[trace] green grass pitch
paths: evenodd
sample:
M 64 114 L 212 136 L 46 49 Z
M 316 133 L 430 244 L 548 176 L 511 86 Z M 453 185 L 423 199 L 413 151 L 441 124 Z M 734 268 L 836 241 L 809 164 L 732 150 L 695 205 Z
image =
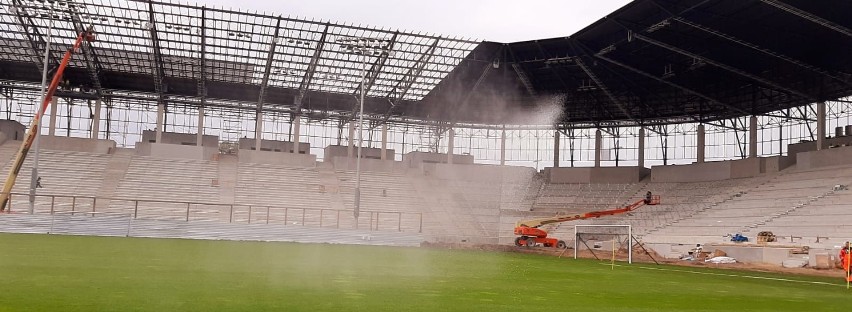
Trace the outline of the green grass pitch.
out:
M 849 311 L 852 307 L 852 291 L 847 290 L 841 278 L 801 277 L 721 270 L 645 265 L 611 267 L 596 261 L 559 259 L 554 257 L 529 254 L 408 248 L 306 244 L 67 236 L 0 234 L 0 311 L 490 311 Z M 745 275 L 771 278 L 761 279 L 730 275 Z

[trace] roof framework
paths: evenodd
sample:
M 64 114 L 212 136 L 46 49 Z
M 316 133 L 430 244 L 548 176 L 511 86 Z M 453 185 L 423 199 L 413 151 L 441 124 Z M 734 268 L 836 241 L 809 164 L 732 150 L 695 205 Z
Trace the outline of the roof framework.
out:
M 810 1 L 806 0 L 636 0 L 573 35 L 564 37 L 511 43 L 498 43 L 273 15 L 234 11 L 160 0 L 0 0 L 0 80 L 19 86 L 40 82 L 44 41 L 50 36 L 53 62 L 73 41 L 75 32 L 92 24 L 99 39 L 84 49 L 84 57 L 73 57 L 65 77 L 83 91 L 78 97 L 120 97 L 128 94 L 165 103 L 238 103 L 247 110 L 320 111 L 351 118 L 363 83 L 366 94 L 365 113 L 372 119 L 444 124 L 549 124 L 602 127 L 712 121 L 754 114 L 758 115 L 852 95 L 852 21 L 848 17 L 852 2 L 841 0 Z M 387 48 L 391 51 L 362 56 L 351 52 L 354 44 Z M 538 118 L 528 117 L 555 104 L 561 112 Z

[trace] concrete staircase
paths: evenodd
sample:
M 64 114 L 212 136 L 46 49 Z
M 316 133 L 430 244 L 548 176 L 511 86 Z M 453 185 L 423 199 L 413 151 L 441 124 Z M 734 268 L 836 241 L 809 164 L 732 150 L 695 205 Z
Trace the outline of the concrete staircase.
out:
M 128 169 L 132 157 L 135 153 L 134 149 L 119 148 L 115 150 L 106 166 L 106 168 L 102 185 L 98 193 L 98 197 L 103 198 L 97 202 L 96 209 L 100 211 L 107 209 L 110 205 L 110 198 L 112 198 L 116 195 L 115 192 L 120 181 L 123 180 Z
M 220 154 L 218 160 L 218 173 L 219 203 L 228 204 L 235 204 L 235 199 L 236 189 L 238 174 L 238 159 L 236 155 Z

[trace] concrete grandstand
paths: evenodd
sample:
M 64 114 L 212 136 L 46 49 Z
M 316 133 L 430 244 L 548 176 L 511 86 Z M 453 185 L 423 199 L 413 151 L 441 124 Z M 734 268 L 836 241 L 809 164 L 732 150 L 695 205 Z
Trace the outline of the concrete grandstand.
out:
M 8 214 L 0 215 L 0 231 L 67 234 L 410 245 L 428 242 L 513 244 L 512 226 L 520 219 L 574 214 L 622 207 L 653 191 L 663 202 L 628 214 L 546 226 L 551 235 L 572 240 L 573 224 L 630 224 L 639 239 L 663 255 L 677 257 L 696 244 L 712 244 L 757 262 L 782 263 L 805 245 L 813 261 L 852 237 L 847 185 L 852 184 L 852 62 L 852 23 L 839 12 L 852 12 L 852 4 L 842 1 L 763 0 L 742 2 L 637 0 L 569 37 L 510 43 L 496 43 L 216 9 L 179 2 L 70 0 L 53 31 L 49 68 L 74 32 L 92 24 L 101 34 L 68 69 L 67 82 L 51 106 L 39 145 L 41 188 L 33 189 L 28 173 L 17 178 Z M 19 0 L 0 11 L 0 88 L 3 94 L 0 127 L 0 159 L 6 172 L 35 113 L 48 20 L 37 1 Z M 725 246 L 731 233 L 753 237 L 762 231 L 772 231 L 780 240 L 758 246 L 782 252 L 748 253 L 755 245 Z M 30 173 L 34 165 L 29 156 L 21 172 Z

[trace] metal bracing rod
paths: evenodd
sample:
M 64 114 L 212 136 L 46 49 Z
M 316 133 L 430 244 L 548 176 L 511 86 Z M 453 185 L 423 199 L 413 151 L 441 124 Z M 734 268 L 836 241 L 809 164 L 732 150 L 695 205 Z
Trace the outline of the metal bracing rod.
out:
M 422 53 L 416 62 L 397 83 L 386 96 L 391 105 L 386 112 L 380 124 L 386 123 L 392 114 L 394 109 L 398 106 L 422 72 L 425 67 L 436 51 L 439 40 L 436 38 L 427 50 Z
M 810 122 L 816 122 L 816 120 L 805 117 L 796 117 L 788 115 L 785 116 L 772 114 L 766 113 L 762 114 L 759 115 L 770 117 L 774 117 L 779 118 L 796 120 Z
M 306 94 L 314 76 L 315 70 L 326 43 L 326 39 L 330 24 L 326 23 L 319 41 L 303 78 L 299 86 L 299 92 L 296 99 L 296 104 L 295 113 L 300 113 L 303 103 L 303 99 Z
M 852 37 L 852 30 L 807 12 L 777 0 L 760 0 L 762 2 L 794 15 L 795 15 L 812 22 L 838 32 L 849 37 Z
M 845 80 L 837 76 L 832 74 L 825 70 L 774 51 L 770 50 L 740 39 L 709 27 L 688 20 L 682 17 L 673 17 L 672 20 L 702 31 L 734 43 L 744 46 L 762 53 L 787 62 L 796 65 L 827 77 L 831 78 L 848 86 L 852 86 L 852 84 Z
M 281 18 L 279 17 L 276 24 L 275 28 L 275 32 L 270 43 L 260 87 L 258 98 L 257 107 L 258 114 L 261 110 L 262 111 L 265 100 L 265 97 L 272 65 L 274 61 L 275 52 L 280 33 Z
M 502 53 L 505 46 L 502 46 L 490 63 L 489 61 L 485 66 L 483 70 L 474 84 L 471 88 L 466 94 L 463 101 L 457 105 L 455 111 L 451 116 L 456 116 L 455 112 L 457 112 L 463 108 L 467 106 L 468 102 L 474 93 L 487 75 L 493 67 L 492 65 L 493 61 L 498 59 Z M 457 121 L 453 120 L 450 127 L 455 127 L 456 122 Z
M 637 39 L 661 48 L 693 58 L 715 66 L 744 77 L 774 88 L 778 90 L 789 94 L 793 94 L 805 99 L 812 101 L 816 101 L 815 98 L 805 93 L 782 86 L 776 83 L 749 73 L 729 65 L 705 57 L 679 48 L 645 36 L 634 32 L 633 37 Z
M 44 65 L 43 62 L 43 52 L 45 49 L 46 41 L 44 37 L 40 32 L 38 26 L 33 21 L 31 15 L 21 15 L 24 8 L 20 0 L 13 0 L 13 4 L 15 9 L 15 14 L 30 45 L 30 51 L 34 53 L 32 56 L 40 71 Z M 59 65 L 59 60 L 51 51 L 48 55 L 49 61 L 48 66 L 50 72 Z
M 595 57 L 626 69 L 633 72 L 657 81 L 688 93 L 690 93 L 706 100 L 723 106 L 727 108 L 741 113 L 747 115 L 751 114 L 742 109 L 720 101 L 703 94 L 699 92 L 661 78 L 638 69 L 605 56 L 599 52 L 594 55 Z
M 164 79 L 164 68 L 162 55 L 160 47 L 156 23 L 154 16 L 155 12 L 153 6 L 153 1 L 149 0 L 148 2 L 149 6 L 149 26 L 148 24 L 152 44 L 153 56 L 152 54 L 154 64 L 153 69 L 153 73 L 155 81 L 155 91 L 157 92 L 158 100 L 158 104 L 164 104 L 165 100 Z
M 589 67 L 585 65 L 581 58 L 577 57 L 574 61 L 598 87 L 602 91 L 603 91 L 612 102 L 617 105 L 620 110 L 631 120 L 635 120 L 635 119 L 630 112 L 622 102 L 614 96 L 604 83 L 601 81 Z
M 362 88 L 361 84 L 365 83 L 364 81 L 360 82 L 357 90 L 353 91 L 353 95 L 358 95 L 363 88 L 365 95 L 369 93 L 372 87 L 377 79 L 379 75 L 382 71 L 384 66 L 389 58 L 397 39 L 399 32 L 395 32 L 389 41 L 387 46 L 387 50 L 383 51 L 377 59 L 371 66 L 367 73 L 367 78 L 366 85 Z

